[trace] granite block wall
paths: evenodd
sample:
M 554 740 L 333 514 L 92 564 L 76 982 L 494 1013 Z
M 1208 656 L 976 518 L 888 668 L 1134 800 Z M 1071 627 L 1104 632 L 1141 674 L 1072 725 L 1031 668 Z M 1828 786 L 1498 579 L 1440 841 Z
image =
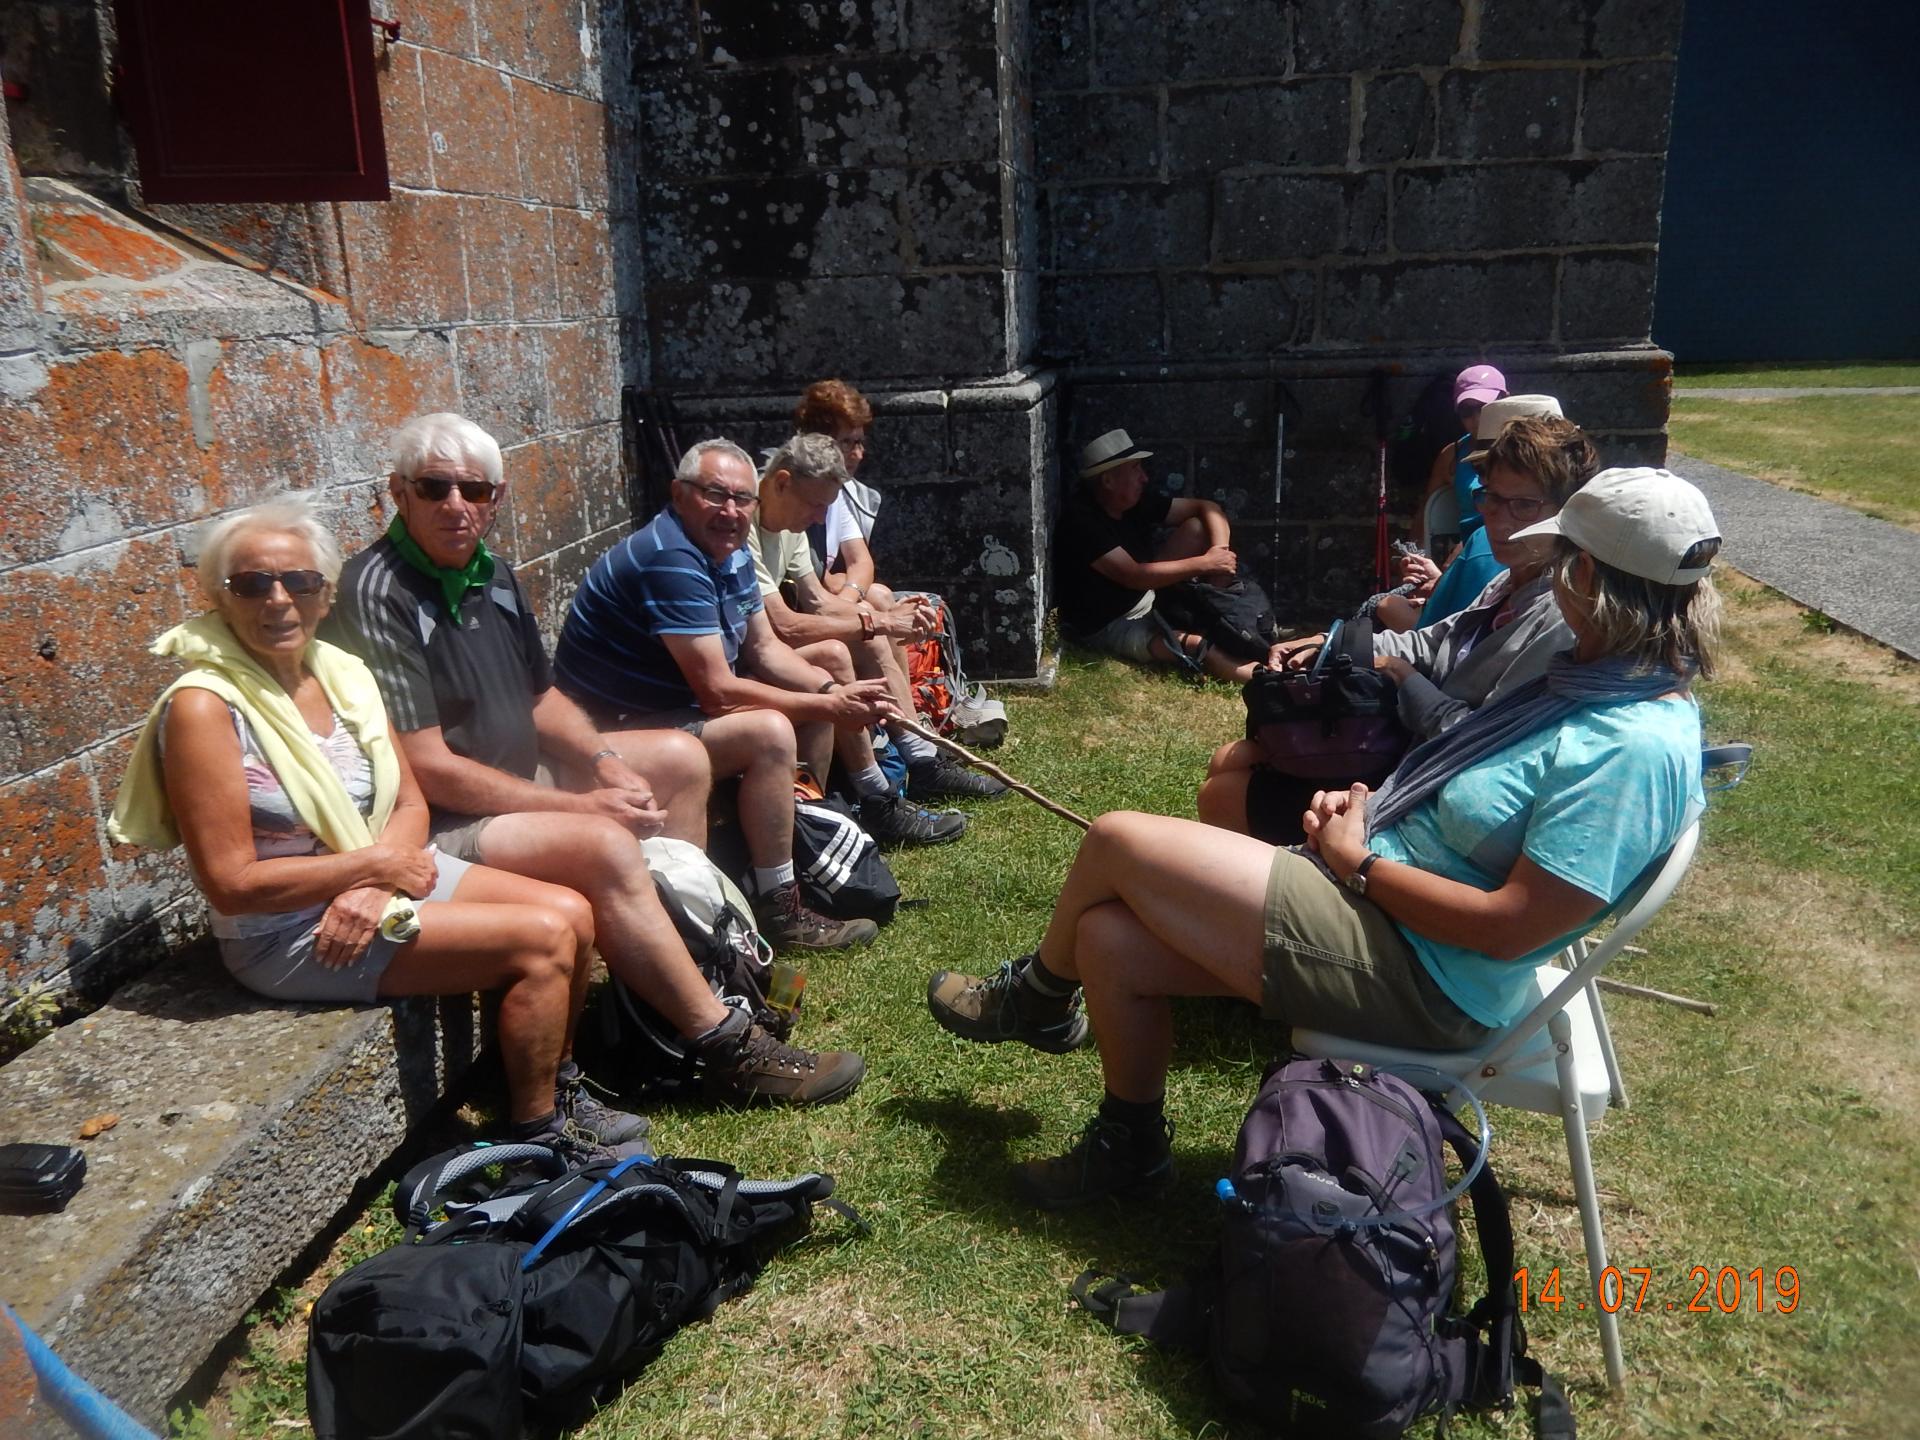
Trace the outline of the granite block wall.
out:
M 1242 545 L 1274 583 L 1281 608 L 1306 621 L 1355 602 L 1370 587 L 1374 420 L 1362 407 L 1373 371 L 1388 373 L 1390 408 L 1402 412 L 1429 377 L 1481 360 L 1501 365 L 1516 386 L 1557 393 L 1614 460 L 1663 458 L 1670 358 L 1649 344 L 1661 196 L 1681 7 L 1677 0 L 1495 0 L 1417 5 L 1396 0 L 1192 5 L 1165 0 L 1034 0 L 1031 45 L 1041 223 L 1041 357 L 1062 369 L 1069 446 L 1119 424 L 1155 451 L 1162 478 L 1219 498 L 1243 515 Z
M 57 130 L 33 103 L 51 81 L 104 63 L 95 6 L 62 2 L 8 20 L 39 27 L 7 51 L 7 64 L 40 64 L 0 139 L 0 464 L 9 492 L 0 530 L 0 1021 L 28 985 L 88 1001 L 202 928 L 203 911 L 179 857 L 109 846 L 104 828 L 137 727 L 172 668 L 145 652 L 156 634 L 203 608 L 190 569 L 202 521 L 286 485 L 318 492 L 350 552 L 385 527 L 385 441 L 408 416 L 437 408 L 464 411 L 500 438 L 512 489 L 492 542 L 515 562 L 547 624 L 554 628 L 585 565 L 630 523 L 619 428 L 620 387 L 630 373 L 621 332 L 639 313 L 615 260 L 634 219 L 633 184 L 610 180 L 608 134 L 622 125 L 627 56 L 621 15 L 586 0 L 488 0 L 473 6 L 404 7 L 402 39 L 376 49 L 393 196 L 388 203 L 166 207 L 141 218 L 124 203 L 132 169 L 111 123 L 78 137 Z

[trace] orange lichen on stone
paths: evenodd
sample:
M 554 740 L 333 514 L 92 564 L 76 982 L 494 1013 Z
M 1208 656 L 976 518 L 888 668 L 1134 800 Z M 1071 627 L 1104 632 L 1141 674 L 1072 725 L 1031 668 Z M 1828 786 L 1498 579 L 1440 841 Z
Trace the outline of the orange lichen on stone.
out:
M 30 211 L 37 241 L 42 249 L 90 274 L 146 280 L 169 274 L 191 263 L 187 254 L 130 223 L 119 223 L 93 210 L 40 203 Z

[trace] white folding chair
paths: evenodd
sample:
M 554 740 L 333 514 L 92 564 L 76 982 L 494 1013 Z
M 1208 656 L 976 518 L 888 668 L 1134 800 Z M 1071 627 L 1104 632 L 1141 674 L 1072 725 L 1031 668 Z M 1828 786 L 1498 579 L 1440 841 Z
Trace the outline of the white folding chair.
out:
M 1624 1368 L 1616 1314 L 1597 1302 L 1608 1261 L 1586 1129 L 1611 1105 L 1626 1108 L 1626 1092 L 1594 980 L 1668 901 L 1691 864 L 1699 838 L 1699 813 L 1693 813 L 1672 849 L 1655 861 L 1609 913 L 1619 917 L 1607 935 L 1575 941 L 1532 975 L 1537 1002 L 1510 1026 L 1491 1035 L 1476 1049 L 1454 1052 L 1423 1051 L 1362 1042 L 1320 1031 L 1296 1028 L 1290 1036 L 1294 1049 L 1311 1057 L 1355 1060 L 1391 1070 L 1400 1067 L 1442 1072 L 1460 1079 L 1483 1101 L 1561 1117 L 1581 1220 L 1591 1284 L 1610 1386 L 1624 1389 Z M 1704 750 L 1703 769 L 1735 772 L 1718 790 L 1738 783 L 1750 757 L 1750 746 L 1732 745 Z
M 1458 540 L 1462 518 L 1457 498 L 1450 483 L 1433 492 L 1425 501 L 1423 525 L 1429 553 L 1437 563 L 1444 562 L 1445 556 L 1439 553 L 1434 537 L 1445 536 Z

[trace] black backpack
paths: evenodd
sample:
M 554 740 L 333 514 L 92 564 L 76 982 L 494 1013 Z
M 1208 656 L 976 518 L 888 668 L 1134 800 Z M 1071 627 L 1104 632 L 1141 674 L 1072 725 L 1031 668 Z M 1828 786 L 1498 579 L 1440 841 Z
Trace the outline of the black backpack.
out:
M 1471 1173 L 1481 1148 L 1450 1111 L 1396 1076 L 1358 1063 L 1298 1058 L 1271 1067 L 1240 1132 L 1232 1177 L 1220 1185 L 1224 1219 L 1215 1262 L 1189 1284 L 1152 1295 L 1136 1294 L 1126 1279 L 1088 1271 L 1072 1287 L 1079 1302 L 1113 1328 L 1207 1355 L 1217 1386 L 1235 1410 L 1260 1417 L 1293 1440 L 1392 1440 L 1425 1415 L 1512 1405 L 1515 1379 L 1540 1388 L 1538 1432 L 1558 1440 L 1574 1436 L 1573 1419 L 1560 1386 L 1529 1357 L 1515 1299 L 1513 1238 L 1505 1196 L 1490 1168 L 1480 1166 L 1469 1190 L 1490 1291 L 1465 1315 L 1454 1310 L 1457 1248 L 1442 1149 L 1450 1144 Z
M 645 1158 L 575 1167 L 547 1146 L 510 1144 L 462 1148 L 436 1156 L 407 1173 L 393 1199 L 408 1239 L 344 1273 L 320 1296 L 311 1313 L 307 1373 L 308 1409 L 316 1440 L 485 1440 L 521 1434 L 525 1427 L 577 1425 L 644 1366 L 674 1332 L 751 1286 L 772 1246 L 806 1228 L 814 1205 L 823 1204 L 861 1224 L 857 1215 L 832 1197 L 832 1177 L 813 1173 L 782 1182 L 744 1180 L 729 1166 L 702 1160 Z M 536 1171 L 534 1178 L 461 1206 L 447 1199 L 489 1166 L 503 1163 Z
M 1247 709 L 1246 736 L 1260 744 L 1265 764 L 1283 774 L 1341 785 L 1362 781 L 1373 784 L 1390 772 L 1406 749 L 1410 738 L 1398 718 L 1397 684 L 1389 675 L 1373 667 L 1372 623 L 1365 620 L 1335 621 L 1311 665 L 1301 670 L 1258 667 L 1241 692 Z
M 1155 592 L 1154 611 L 1181 630 L 1199 634 L 1214 645 L 1241 660 L 1264 660 L 1279 636 L 1278 624 L 1269 598 L 1244 561 L 1235 578 L 1223 587 L 1200 580 L 1185 580 Z

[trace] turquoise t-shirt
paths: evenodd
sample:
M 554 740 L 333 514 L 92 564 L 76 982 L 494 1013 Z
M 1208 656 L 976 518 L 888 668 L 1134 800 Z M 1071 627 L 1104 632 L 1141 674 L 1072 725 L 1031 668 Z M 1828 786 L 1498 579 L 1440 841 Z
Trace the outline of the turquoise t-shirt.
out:
M 1490 538 L 1484 528 L 1478 528 L 1467 536 L 1460 551 L 1446 567 L 1424 606 L 1416 628 L 1422 628 L 1465 609 L 1495 577 L 1507 568 L 1492 553 Z
M 1690 801 L 1701 802 L 1701 729 L 1698 708 L 1688 697 L 1592 705 L 1471 765 L 1445 784 L 1435 797 L 1372 840 L 1378 854 L 1490 892 L 1502 885 L 1522 853 L 1545 871 L 1610 905 L 1679 837 Z M 1589 928 L 1586 923 L 1516 961 L 1503 961 L 1401 929 L 1440 989 L 1476 1021 L 1496 1028 L 1515 1020 L 1532 998 L 1532 969 Z

